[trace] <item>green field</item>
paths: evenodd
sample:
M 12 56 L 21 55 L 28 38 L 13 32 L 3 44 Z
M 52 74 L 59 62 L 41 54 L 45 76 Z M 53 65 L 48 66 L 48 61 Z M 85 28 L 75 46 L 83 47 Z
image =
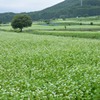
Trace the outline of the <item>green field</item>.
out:
M 16 32 L 14 32 L 10 25 L 11 24 L 1 25 L 0 28 L 0 100 L 100 100 L 100 34 L 100 30 L 99 21 L 95 20 L 93 21 L 98 23 L 98 25 L 85 25 L 79 26 L 81 25 L 75 25 L 67 26 L 69 30 L 65 30 L 63 25 L 62 24 L 53 26 L 52 24 L 48 25 L 44 25 L 44 23 L 42 22 L 34 22 L 32 27 L 24 29 L 22 33 Z M 56 21 L 52 21 L 52 23 L 60 23 L 61 21 L 62 20 L 54 20 Z M 77 19 L 70 19 L 70 23 L 72 20 L 77 22 Z M 87 29 L 86 30 L 81 30 L 78 29 L 81 28 L 79 27 Z M 63 23 L 67 23 L 65 22 L 69 19 L 65 19 L 67 20 L 61 22 Z M 81 21 L 85 22 L 83 18 L 82 17 Z M 95 29 L 93 30 L 87 30 L 88 29 L 86 28 L 91 29 Z M 92 21 L 88 19 L 88 21 L 90 21 L 91 22 Z M 76 29 L 75 31 L 72 29 Z

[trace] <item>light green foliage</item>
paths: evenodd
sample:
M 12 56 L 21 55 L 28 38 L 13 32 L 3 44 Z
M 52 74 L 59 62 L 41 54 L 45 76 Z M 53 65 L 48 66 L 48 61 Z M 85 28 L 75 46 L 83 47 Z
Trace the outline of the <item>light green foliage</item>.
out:
M 22 34 L 6 32 L 0 31 L 0 100 L 99 100 L 100 98 L 100 40 L 84 39 L 63 37 L 35 35 L 31 34 L 22 33 Z

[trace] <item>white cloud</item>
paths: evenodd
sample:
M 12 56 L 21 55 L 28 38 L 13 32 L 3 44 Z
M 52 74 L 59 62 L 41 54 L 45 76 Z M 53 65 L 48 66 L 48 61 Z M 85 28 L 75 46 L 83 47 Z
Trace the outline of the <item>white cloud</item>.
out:
M 49 7 L 62 1 L 65 1 L 63 0 L 47 0 L 49 1 L 45 0 L 40 0 L 42 1 L 38 0 L 0 0 L 0 12 L 26 12 L 39 10 Z

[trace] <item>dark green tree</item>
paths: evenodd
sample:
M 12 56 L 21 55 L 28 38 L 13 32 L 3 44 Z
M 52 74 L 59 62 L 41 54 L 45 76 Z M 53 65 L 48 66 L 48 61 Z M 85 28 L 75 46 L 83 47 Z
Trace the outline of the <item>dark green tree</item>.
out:
M 13 19 L 11 23 L 11 26 L 15 29 L 19 28 L 20 30 L 21 33 L 23 31 L 21 30 L 25 27 L 30 27 L 32 25 L 32 21 L 30 17 L 27 15 L 19 14 L 21 15 L 16 15 Z
M 45 20 L 44 22 L 49 25 L 50 24 L 50 20 Z
M 0 21 L 0 24 L 2 24 L 2 21 Z
M 66 20 L 66 16 L 65 15 L 61 15 L 60 17 L 62 20 Z

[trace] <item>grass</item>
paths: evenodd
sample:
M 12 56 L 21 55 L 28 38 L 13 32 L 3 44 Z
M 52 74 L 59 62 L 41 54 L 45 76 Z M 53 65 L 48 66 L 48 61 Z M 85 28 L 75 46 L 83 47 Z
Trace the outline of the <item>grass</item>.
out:
M 58 36 L 71 37 L 85 38 L 97 39 L 100 39 L 100 33 L 98 32 L 92 32 L 84 31 L 86 32 L 76 31 L 35 31 L 29 30 L 31 31 L 26 31 L 26 32 L 39 35 L 49 35 Z
M 98 17 L 78 18 L 71 18 L 67 19 L 64 21 L 60 19 L 56 20 L 52 20 L 50 25 L 46 25 L 45 23 L 40 21 L 38 22 L 34 22 L 31 28 L 24 28 L 23 32 L 19 33 L 17 29 L 15 33 L 11 27 L 10 24 L 2 24 L 0 27 L 0 100 L 99 100 L 100 98 L 100 39 L 100 19 L 98 15 Z M 90 25 L 90 22 L 93 22 L 93 25 Z M 82 25 L 78 24 L 82 23 Z M 66 28 L 65 30 L 65 26 L 66 24 Z
M 90 39 L 84 39 L 69 37 L 61 37 L 46 35 L 35 35 L 31 34 L 23 33 L 8 32 L 0 31 L 0 100 L 54 100 L 99 100 L 100 98 L 100 45 L 100 41 L 95 39 L 94 40 Z
M 85 17 L 81 18 L 68 18 L 65 20 L 60 19 L 52 20 L 51 20 L 49 25 L 48 26 L 45 22 L 41 21 L 34 21 L 32 27 L 28 28 L 25 28 L 25 30 L 41 30 L 39 31 L 44 30 L 48 31 L 50 30 L 54 31 L 52 30 L 56 30 L 61 31 L 59 30 L 64 31 L 65 31 L 65 25 L 66 27 L 66 31 L 100 31 L 100 17 L 98 16 L 94 17 L 89 17 L 83 18 Z M 0 26 L 0 30 L 5 30 L 10 31 L 8 30 L 13 30 L 10 24 L 10 23 L 8 24 L 3 24 Z M 90 25 L 91 21 L 93 24 L 94 25 Z M 80 25 L 81 24 L 83 25 Z

